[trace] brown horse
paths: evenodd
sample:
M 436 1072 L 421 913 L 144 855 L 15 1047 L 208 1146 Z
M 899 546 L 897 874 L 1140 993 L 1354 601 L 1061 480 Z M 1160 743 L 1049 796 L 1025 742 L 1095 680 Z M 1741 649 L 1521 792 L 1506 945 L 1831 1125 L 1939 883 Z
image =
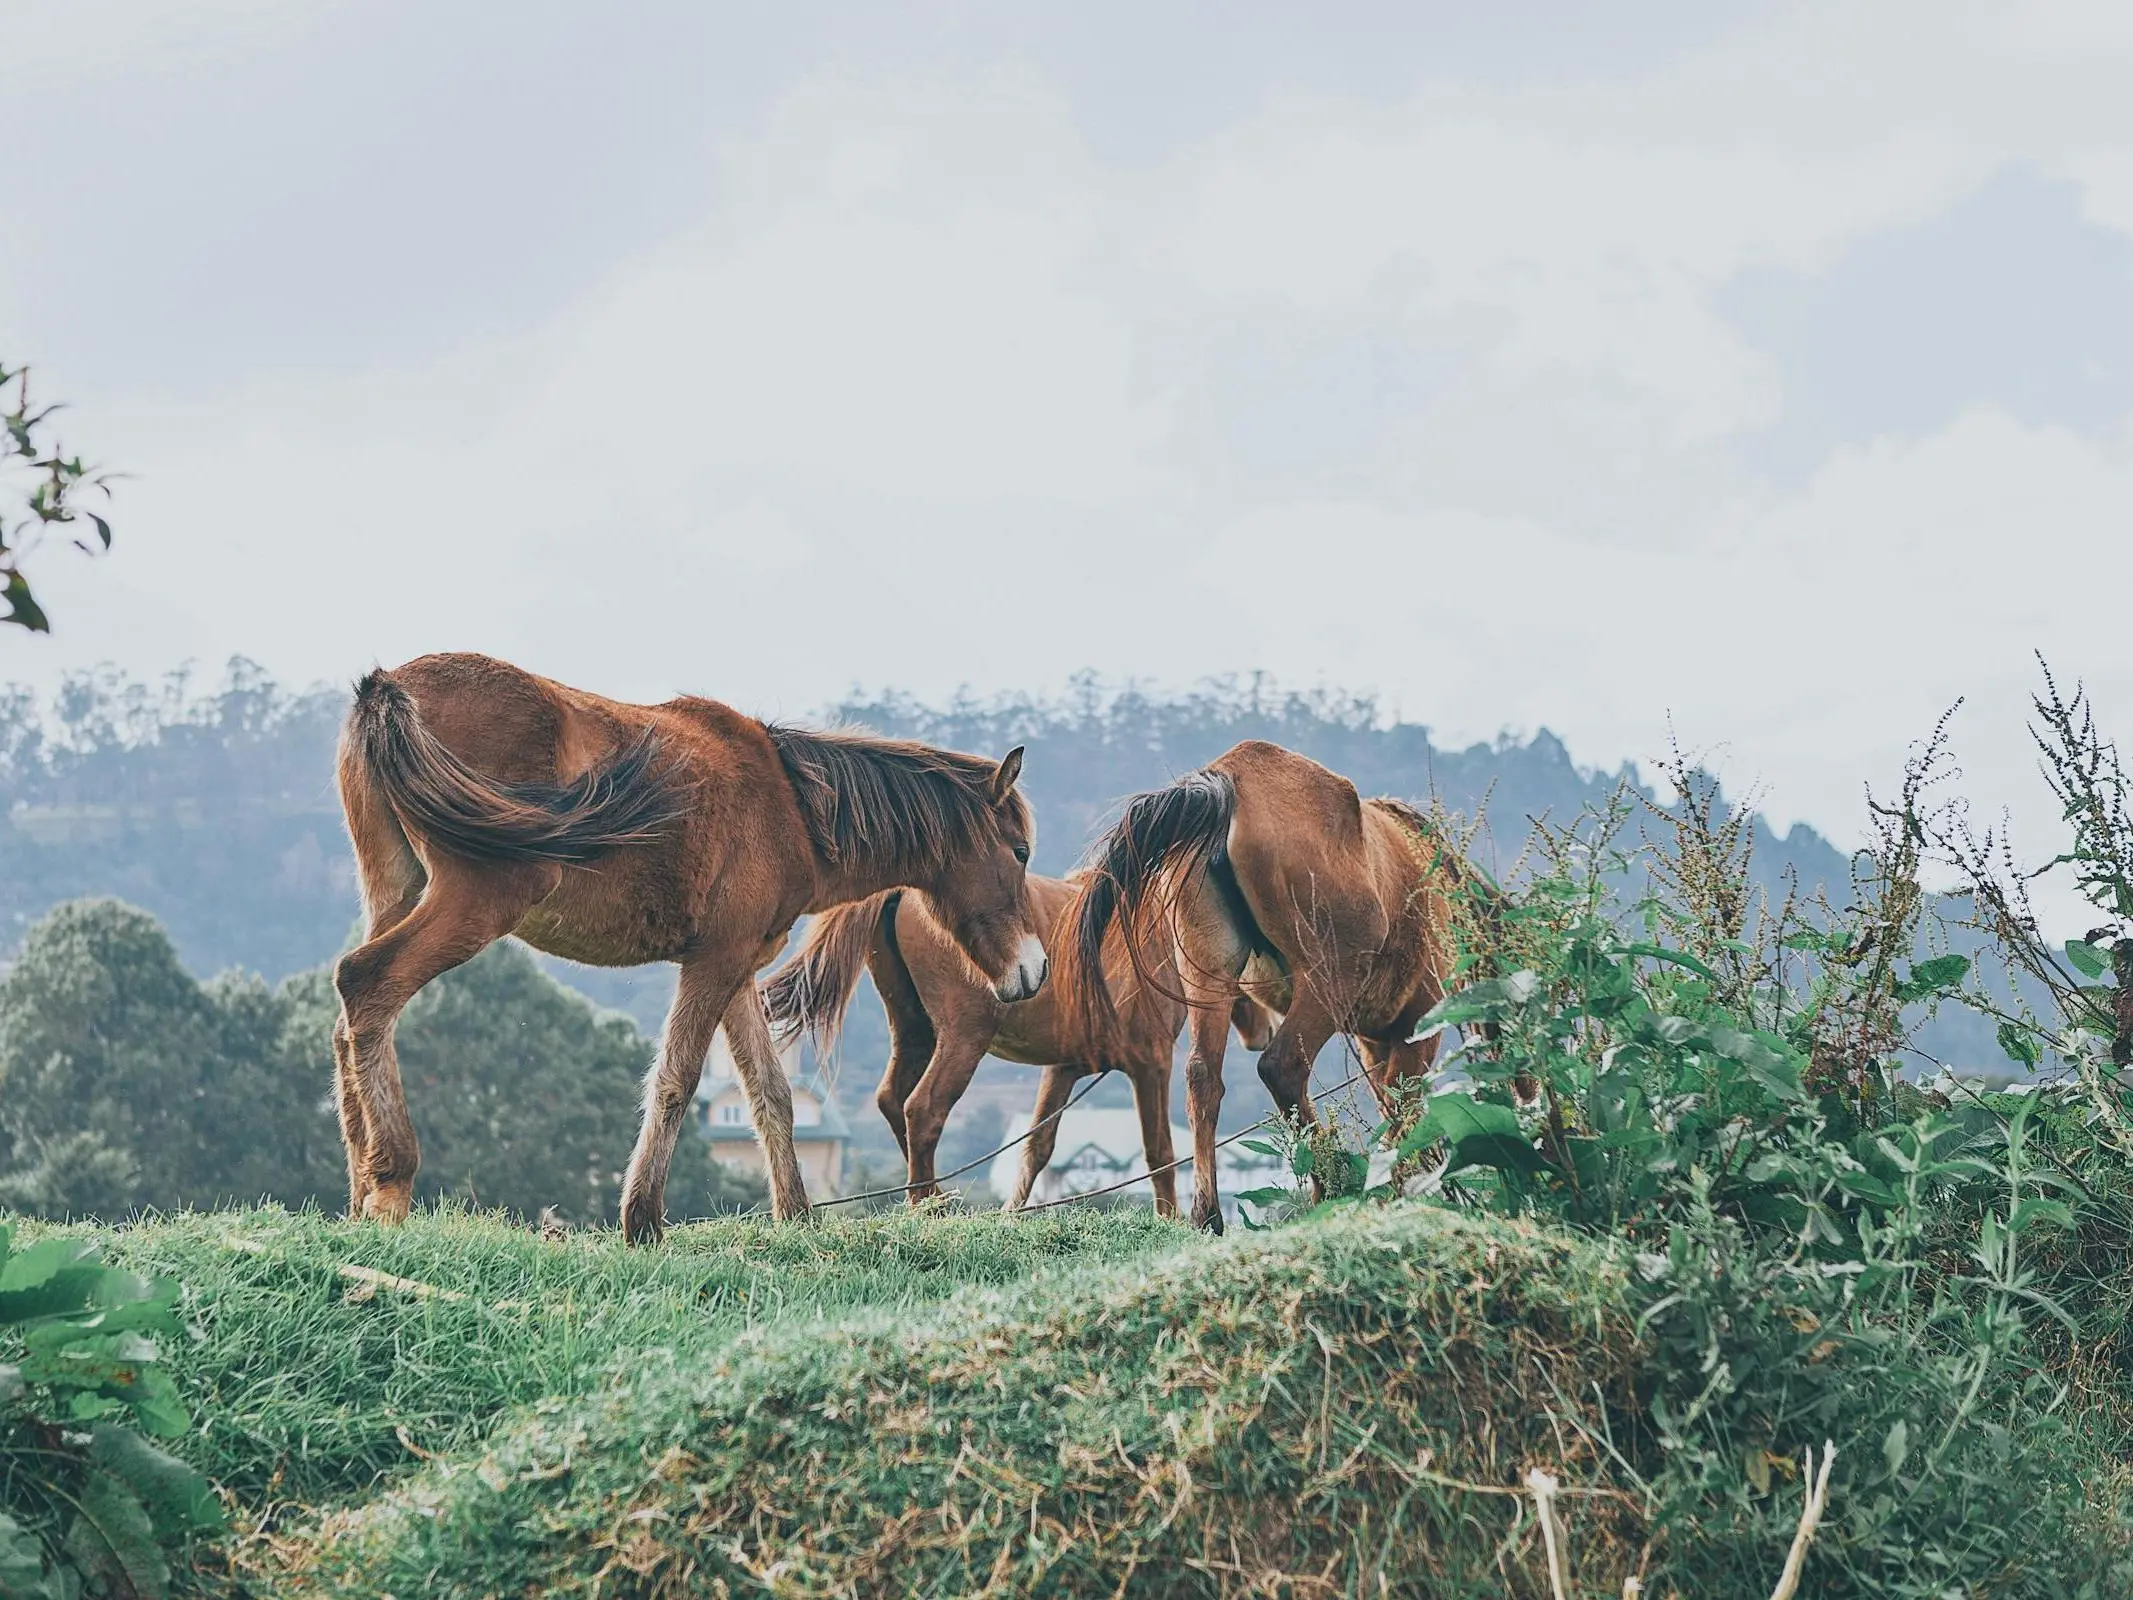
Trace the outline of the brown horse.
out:
M 429 655 L 361 680 L 340 749 L 338 775 L 368 917 L 367 940 L 337 964 L 336 1076 L 353 1214 L 397 1222 L 409 1212 L 419 1156 L 392 1045 L 394 1019 L 417 990 L 508 933 L 567 959 L 606 966 L 672 960 L 681 968 L 623 1189 L 623 1232 L 633 1242 L 655 1239 L 664 1228 L 663 1189 L 674 1145 L 712 1040 L 723 1023 L 770 1172 L 774 1215 L 800 1217 L 809 1208 L 792 1143 L 792 1103 L 751 974 L 777 954 L 798 916 L 900 886 L 922 890 L 940 909 L 959 947 L 1006 1001 L 1024 999 L 1042 987 L 1048 965 L 1024 885 L 1033 822 L 1016 788 L 1022 750 L 997 762 L 912 743 L 767 725 L 710 699 L 683 698 L 648 707 L 606 700 L 476 654 Z
M 1250 994 L 1284 1017 L 1257 1066 L 1277 1104 L 1300 1129 L 1316 1122 L 1307 1089 L 1313 1059 L 1335 1031 L 1352 1036 L 1381 1107 L 1392 1114 L 1398 1085 L 1426 1075 L 1435 1057 L 1436 1040 L 1410 1041 L 1415 1022 L 1440 1000 L 1451 971 L 1451 891 L 1462 882 L 1459 865 L 1419 811 L 1393 799 L 1361 800 L 1352 784 L 1310 759 L 1269 743 L 1249 740 L 1167 787 L 1137 796 L 1098 846 L 1072 912 L 1075 936 L 1060 947 L 1067 977 L 1056 1000 L 1106 1034 L 1119 1025 L 1101 966 L 1113 923 L 1132 929 L 1158 914 L 1176 929 L 1179 974 L 1191 1017 L 1187 1085 L 1195 1160 L 1194 1222 L 1221 1231 L 1215 1161 L 1224 1047 L 1235 995 Z
M 1006 1210 L 1020 1209 L 1054 1152 L 1059 1118 L 1077 1081 L 1091 1073 L 1119 1069 L 1133 1085 L 1157 1213 L 1175 1215 L 1176 1195 L 1169 1109 L 1172 1051 L 1185 1015 L 1166 929 L 1147 927 L 1137 965 L 1153 979 L 1138 988 L 1102 1044 L 1048 990 L 1020 1003 L 1005 1004 L 972 969 L 925 895 L 891 891 L 862 903 L 843 906 L 814 918 L 793 957 L 766 983 L 765 995 L 774 1025 L 786 1035 L 807 1031 L 825 1048 L 835 1037 L 863 966 L 870 972 L 887 1012 L 892 1050 L 875 1099 L 907 1159 L 909 1200 L 915 1205 L 939 1192 L 934 1158 L 945 1123 L 986 1054 L 1044 1069 L 1018 1179 Z M 1060 935 L 1075 883 L 1031 874 L 1029 899 L 1049 942 Z M 1239 995 L 1232 1018 L 1249 1049 L 1264 1049 L 1272 1029 L 1258 1004 Z M 1113 959 L 1112 981 L 1132 977 L 1126 963 Z

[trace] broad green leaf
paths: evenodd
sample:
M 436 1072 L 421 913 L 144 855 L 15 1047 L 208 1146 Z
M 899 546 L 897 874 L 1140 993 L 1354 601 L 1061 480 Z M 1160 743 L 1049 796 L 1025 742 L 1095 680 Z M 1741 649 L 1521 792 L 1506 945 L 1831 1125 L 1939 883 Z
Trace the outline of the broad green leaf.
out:
M 192 1467 L 155 1446 L 130 1429 L 105 1424 L 93 1430 L 90 1459 L 129 1484 L 159 1530 L 167 1536 L 218 1530 L 224 1525 L 223 1510 L 207 1479 Z
M 2002 1050 L 2011 1060 L 2024 1065 L 2035 1065 L 2041 1059 L 2041 1051 L 2029 1030 L 2013 1022 L 2002 1022 L 1997 1029 L 1997 1040 Z
M 0 1511 L 0 1600 L 45 1600 L 55 1592 L 46 1583 L 41 1548 L 37 1538 L 4 1511 Z
M 1292 1151 L 1290 1157 L 1290 1169 L 1293 1175 L 1300 1177 L 1310 1176 L 1315 1166 L 1315 1153 L 1309 1144 L 1299 1143 Z
M 2063 1228 L 2071 1228 L 2074 1224 L 2073 1212 L 2064 1202 L 2043 1198 L 2029 1198 L 2021 1201 L 2010 1212 L 2007 1224 L 2008 1230 L 2017 1232 L 2035 1222 L 2047 1222 Z
M 108 1270 L 96 1264 L 79 1262 L 61 1269 L 34 1286 L 13 1292 L 0 1292 L 0 1324 L 19 1324 L 44 1318 L 77 1315 L 92 1308 L 99 1278 Z
M 1890 1429 L 1884 1440 L 1883 1455 L 1888 1472 L 1892 1477 L 1900 1471 L 1909 1453 L 1909 1431 L 1906 1420 L 1899 1417 Z
M 1769 1037 L 1715 1025 L 1704 1029 L 1706 1040 L 1713 1052 L 1742 1066 L 1756 1083 L 1780 1099 L 1798 1103 L 1805 1098 L 1799 1083 L 1799 1062 L 1795 1055 L 1773 1043 Z
M 1883 1180 L 1867 1172 L 1852 1170 L 1841 1170 L 1835 1176 L 1836 1185 L 1846 1193 L 1884 1207 L 1891 1207 L 1898 1203 L 1899 1197 L 1895 1189 Z
M 1681 967 L 1714 982 L 1719 981 L 1716 975 L 1708 966 L 1686 952 L 1651 943 L 1637 943 L 1622 946 L 1622 954 L 1650 959 Z
M 1521 970 L 1500 978 L 1484 980 L 1447 997 L 1417 1022 L 1410 1036 L 1411 1040 L 1418 1040 L 1445 1027 L 1489 1018 L 1505 1007 L 1522 1004 L 1540 990 L 1542 980 L 1532 971 Z
M 12 1255 L 0 1269 L 0 1296 L 37 1288 L 48 1282 L 64 1269 L 93 1256 L 97 1248 L 93 1240 L 56 1238 L 39 1242 L 20 1252 Z
M 132 1397 L 132 1412 L 143 1428 L 158 1438 L 183 1438 L 191 1430 L 191 1418 L 173 1386 L 167 1387 L 170 1379 L 159 1369 L 152 1369 L 142 1375 L 145 1381 L 142 1392 Z
M 155 1536 L 153 1523 L 131 1487 L 121 1478 L 103 1469 L 87 1472 L 78 1497 L 79 1512 L 69 1532 L 65 1548 L 79 1566 L 98 1577 L 105 1592 L 136 1595 L 142 1600 L 161 1600 L 169 1593 L 170 1569 Z
M 1528 1173 L 1544 1169 L 1547 1164 L 1522 1133 L 1515 1112 L 1504 1106 L 1452 1093 L 1431 1098 L 1428 1113 L 1401 1142 L 1400 1154 L 1410 1154 L 1442 1138 L 1451 1149 L 1447 1172 L 1475 1165 Z
M 1895 992 L 1898 999 L 1907 1003 L 1944 991 L 1959 983 L 1969 970 L 1969 959 L 1963 955 L 1949 954 L 1930 959 L 1915 966 L 1908 977 L 1897 984 Z
M 2110 958 L 2096 946 L 2085 940 L 2073 939 L 2066 941 L 2065 952 L 2071 964 L 2086 977 L 2100 979 L 2110 968 Z
M 1659 1042 L 1676 1045 L 1694 1042 L 1704 1036 L 1702 1027 L 1690 1019 L 1677 1016 L 1666 1016 L 1649 1019 L 1644 1025 L 1646 1031 Z

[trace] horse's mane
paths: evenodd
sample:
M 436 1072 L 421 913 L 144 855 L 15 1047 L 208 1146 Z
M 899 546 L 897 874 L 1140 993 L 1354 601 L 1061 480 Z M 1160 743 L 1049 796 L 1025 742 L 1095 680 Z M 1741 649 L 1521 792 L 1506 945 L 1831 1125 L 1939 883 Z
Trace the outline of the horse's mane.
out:
M 973 838 L 984 838 L 993 824 L 992 782 L 999 767 L 989 760 L 912 741 L 883 738 L 855 728 L 821 732 L 768 723 L 766 729 L 800 801 L 812 842 L 827 862 L 847 864 L 867 856 L 921 878 L 945 868 Z M 1025 831 L 1030 821 L 1026 803 L 1017 791 L 1010 797 Z
M 1424 839 L 1434 839 L 1438 831 L 1427 815 L 1411 803 L 1391 796 L 1373 796 L 1364 803 L 1378 808 Z

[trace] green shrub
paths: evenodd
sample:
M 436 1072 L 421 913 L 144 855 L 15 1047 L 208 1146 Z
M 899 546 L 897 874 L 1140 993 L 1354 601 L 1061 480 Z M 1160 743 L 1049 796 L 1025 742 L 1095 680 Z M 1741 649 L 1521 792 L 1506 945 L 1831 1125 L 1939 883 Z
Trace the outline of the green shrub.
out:
M 222 1510 L 205 1478 L 143 1437 L 178 1438 L 188 1433 L 188 1417 L 160 1357 L 156 1336 L 180 1337 L 176 1284 L 143 1278 L 102 1264 L 95 1240 L 59 1236 L 14 1249 L 12 1228 L 0 1222 L 0 1595 L 10 1600 L 70 1600 L 83 1593 L 154 1598 L 169 1592 L 172 1556 L 194 1535 L 221 1529 Z

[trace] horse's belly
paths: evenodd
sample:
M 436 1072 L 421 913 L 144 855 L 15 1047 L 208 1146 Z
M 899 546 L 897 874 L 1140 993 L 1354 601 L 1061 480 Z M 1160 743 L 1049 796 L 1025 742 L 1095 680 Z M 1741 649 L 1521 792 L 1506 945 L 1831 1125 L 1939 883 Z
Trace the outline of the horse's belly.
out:
M 1060 1063 L 1064 1058 L 1056 1026 L 1055 1007 L 1049 1004 L 1050 996 L 1042 995 L 1005 1007 L 1002 1022 L 989 1044 L 987 1054 L 1019 1065 L 1046 1066 Z
M 523 919 L 513 933 L 535 948 L 565 959 L 596 966 L 625 966 L 675 959 L 691 944 L 694 923 L 664 895 L 624 891 L 595 874 L 566 872 L 563 883 Z

